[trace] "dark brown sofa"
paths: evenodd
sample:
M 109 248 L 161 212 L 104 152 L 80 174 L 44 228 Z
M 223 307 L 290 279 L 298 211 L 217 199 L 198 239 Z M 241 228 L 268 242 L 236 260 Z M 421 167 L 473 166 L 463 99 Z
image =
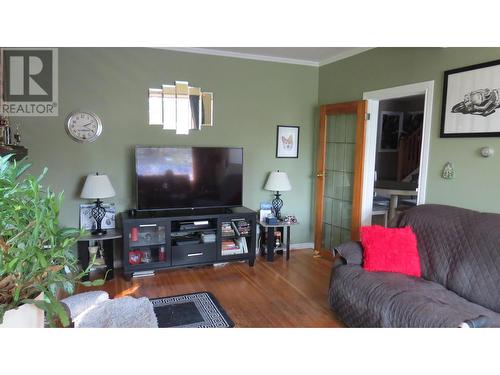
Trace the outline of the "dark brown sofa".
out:
M 362 267 L 362 248 L 358 242 L 349 242 L 335 249 L 337 256 L 331 276 L 329 295 L 330 305 L 340 319 L 349 327 L 457 327 L 467 322 L 469 326 L 500 327 L 500 215 L 480 212 L 454 207 L 438 205 L 421 205 L 404 212 L 394 223 L 396 227 L 411 226 L 417 237 L 422 273 L 422 279 L 395 273 L 364 271 Z

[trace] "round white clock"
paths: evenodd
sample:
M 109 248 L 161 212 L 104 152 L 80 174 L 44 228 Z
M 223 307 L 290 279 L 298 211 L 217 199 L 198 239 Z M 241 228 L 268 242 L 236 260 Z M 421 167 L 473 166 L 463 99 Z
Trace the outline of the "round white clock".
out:
M 102 131 L 102 123 L 99 117 L 95 114 L 91 112 L 87 111 L 75 111 L 70 114 L 67 119 L 66 124 L 66 130 L 69 136 L 76 141 L 81 143 L 88 142 L 93 142 L 98 138 Z

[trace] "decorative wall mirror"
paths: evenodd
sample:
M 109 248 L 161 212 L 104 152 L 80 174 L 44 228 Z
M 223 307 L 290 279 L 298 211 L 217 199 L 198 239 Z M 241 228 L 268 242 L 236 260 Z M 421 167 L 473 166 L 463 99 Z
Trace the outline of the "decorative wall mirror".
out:
M 201 88 L 189 86 L 188 82 L 184 81 L 176 81 L 174 85 L 162 85 L 162 89 L 152 88 L 149 89 L 149 125 L 162 125 L 165 130 L 176 130 L 176 134 L 189 134 L 189 130 L 201 130 L 202 127 L 209 127 L 213 126 L 213 93 L 209 92 L 202 92 Z

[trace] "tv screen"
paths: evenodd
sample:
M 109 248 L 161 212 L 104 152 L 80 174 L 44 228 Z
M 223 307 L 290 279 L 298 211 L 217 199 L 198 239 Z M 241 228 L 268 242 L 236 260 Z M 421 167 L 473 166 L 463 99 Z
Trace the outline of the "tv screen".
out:
M 141 147 L 137 146 L 135 152 L 137 188 L 137 205 L 139 210 L 179 209 L 191 208 L 230 207 L 242 205 L 243 148 L 197 147 Z

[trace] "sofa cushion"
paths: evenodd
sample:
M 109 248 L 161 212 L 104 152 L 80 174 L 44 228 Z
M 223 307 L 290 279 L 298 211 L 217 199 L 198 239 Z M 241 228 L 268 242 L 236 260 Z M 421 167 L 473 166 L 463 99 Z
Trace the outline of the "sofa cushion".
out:
M 329 297 L 331 306 L 341 320 L 349 326 L 356 327 L 457 327 L 463 322 L 483 315 L 487 317 L 489 326 L 500 327 L 500 314 L 468 301 L 439 284 L 426 280 L 395 273 L 377 272 L 365 272 L 361 266 L 355 265 L 344 265 L 333 269 Z
M 362 265 L 363 257 L 363 251 L 360 242 L 354 241 L 350 241 L 341 244 L 334 248 L 334 256 L 338 255 L 344 260 L 346 264 L 351 264 Z
M 500 313 L 500 295 L 499 291 L 500 269 L 500 215 L 479 212 L 456 207 L 437 205 L 422 205 L 408 210 L 401 214 L 396 222 L 397 226 L 411 226 L 416 234 L 422 267 L 422 276 L 428 280 L 435 281 L 466 299 Z
M 361 241 L 363 249 L 363 268 L 368 271 L 374 271 L 395 272 L 417 277 L 421 276 L 420 262 L 416 239 L 415 235 L 410 227 L 398 228 L 387 228 L 376 225 L 362 227 L 360 233 Z

